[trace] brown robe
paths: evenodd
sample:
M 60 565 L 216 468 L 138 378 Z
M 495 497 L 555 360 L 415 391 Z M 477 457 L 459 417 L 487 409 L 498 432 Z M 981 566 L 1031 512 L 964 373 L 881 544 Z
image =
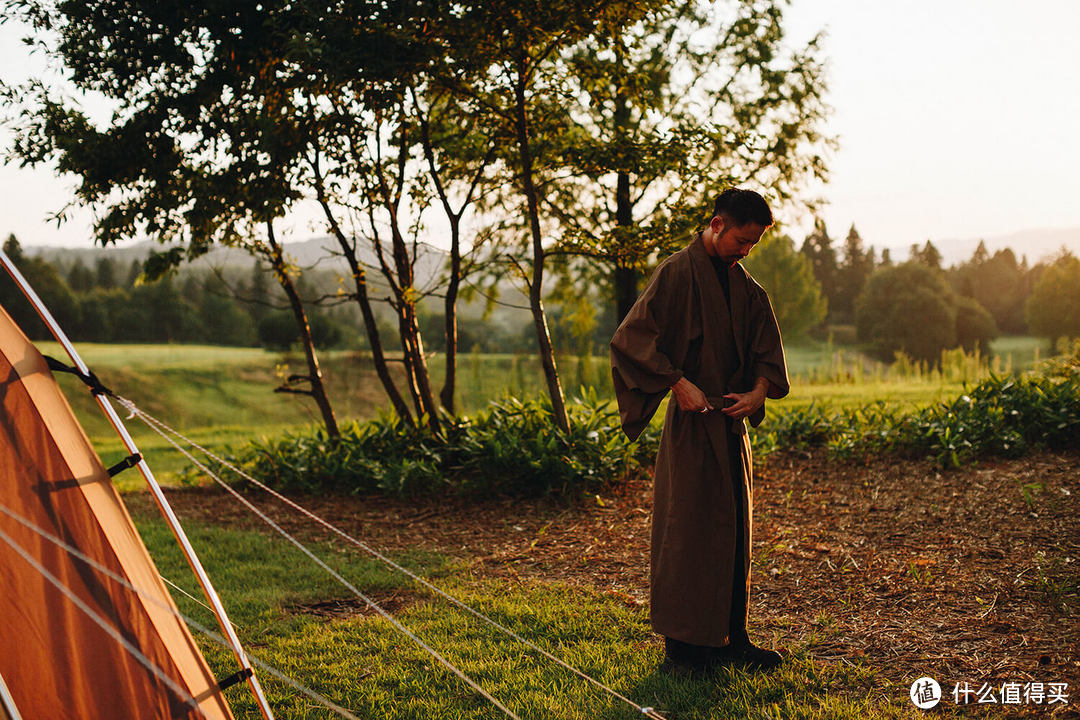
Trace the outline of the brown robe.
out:
M 733 421 L 719 411 L 724 393 L 749 391 L 760 376 L 770 381 L 769 398 L 786 396 L 789 384 L 780 334 L 767 293 L 738 265 L 729 268 L 731 311 L 700 235 L 689 246 L 673 254 L 659 266 L 610 342 L 613 379 L 624 431 L 633 440 L 640 435 L 674 383 L 683 375 L 700 388 L 717 410 L 709 413 L 685 413 L 673 401 L 669 402 L 656 462 L 651 555 L 651 622 L 656 633 L 695 645 L 723 646 L 728 643 L 735 562 L 736 502 L 742 503 L 746 597 L 749 597 L 749 556 L 752 510 L 752 464 L 744 420 Z M 764 417 L 764 406 L 748 418 L 755 428 Z

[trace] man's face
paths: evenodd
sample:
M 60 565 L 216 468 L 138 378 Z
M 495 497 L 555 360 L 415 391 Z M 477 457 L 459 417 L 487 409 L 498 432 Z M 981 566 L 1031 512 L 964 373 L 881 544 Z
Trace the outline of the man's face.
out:
M 726 264 L 731 265 L 746 257 L 753 248 L 760 240 L 766 228 L 762 225 L 751 222 L 741 226 L 726 224 L 721 217 L 714 217 L 711 223 L 714 234 L 713 246 L 715 251 L 714 255 L 721 258 Z

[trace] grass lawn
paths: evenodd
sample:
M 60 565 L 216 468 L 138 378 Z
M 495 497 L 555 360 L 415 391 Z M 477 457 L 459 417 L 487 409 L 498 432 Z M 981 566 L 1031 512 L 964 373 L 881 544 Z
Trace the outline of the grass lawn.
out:
M 185 525 L 219 591 L 249 652 L 363 718 L 416 719 L 500 718 L 504 716 L 383 619 L 365 610 L 363 604 L 284 541 L 253 530 L 232 530 L 188 520 Z M 781 673 L 760 677 L 727 668 L 702 678 L 675 678 L 657 671 L 663 651 L 648 627 L 646 612 L 594 589 L 566 583 L 473 578 L 466 564 L 434 554 L 412 552 L 395 559 L 425 575 L 467 603 L 640 704 L 656 707 L 670 719 L 751 717 L 894 718 L 905 713 L 868 695 L 869 668 L 816 663 L 798 647 Z M 317 553 L 349 580 L 387 606 L 408 627 L 522 718 L 634 718 L 640 714 L 505 636 L 425 592 L 419 592 L 378 565 L 336 545 L 318 543 Z M 163 575 L 198 596 L 199 592 L 167 528 L 151 514 L 139 512 L 138 526 Z M 334 716 L 266 674 L 260 675 L 274 712 L 281 718 L 321 718 Z M 231 652 L 201 637 L 199 642 L 219 678 L 236 670 Z M 244 684 L 226 691 L 238 718 L 260 717 Z M 175 592 L 181 610 L 205 625 L 217 628 L 210 612 Z
M 908 702 L 907 689 L 922 674 L 937 678 L 946 694 L 936 717 L 1011 717 L 1000 704 L 958 708 L 949 694 L 954 682 L 995 683 L 1024 681 L 1080 683 L 1074 648 L 1080 647 L 1080 580 L 1071 565 L 1080 544 L 1076 455 L 1043 454 L 943 473 L 917 461 L 881 460 L 855 464 L 796 456 L 776 457 L 756 472 L 750 630 L 758 642 L 790 651 L 780 672 L 763 676 L 726 668 L 698 677 L 674 677 L 659 670 L 663 649 L 647 620 L 650 487 L 646 480 L 605 490 L 601 503 L 528 500 L 307 496 L 299 501 L 523 636 L 642 705 L 654 707 L 670 720 L 924 717 Z M 363 718 L 502 718 L 501 714 L 234 502 L 211 488 L 187 488 L 168 493 L 251 653 Z M 338 571 L 525 720 L 555 718 L 630 720 L 640 714 L 406 580 L 341 541 L 328 542 L 300 517 L 254 493 L 251 497 Z M 200 595 L 171 537 L 145 493 L 129 493 L 125 499 L 163 576 Z M 280 718 L 324 718 L 332 716 L 270 676 L 260 673 L 271 703 Z M 217 677 L 236 670 L 229 651 L 199 640 Z M 259 717 L 244 686 L 226 691 L 238 718 Z M 181 609 L 205 625 L 215 625 L 207 609 L 174 592 Z M 1068 717 L 1075 703 L 1028 709 L 1048 718 Z
M 598 515 L 596 527 L 580 525 L 573 509 L 555 508 L 542 518 L 512 504 L 497 508 L 504 532 L 518 543 L 510 552 L 474 547 L 480 526 L 462 528 L 460 507 L 445 520 L 465 534 L 453 543 L 434 544 L 428 517 L 447 512 L 438 499 L 423 505 L 366 498 L 326 498 L 347 520 L 372 511 L 354 529 L 380 530 L 395 558 L 566 661 L 673 720 L 736 718 L 920 718 L 905 696 L 909 666 L 940 665 L 961 679 L 1003 653 L 1018 653 L 1011 668 L 1028 668 L 1030 649 L 1041 641 L 1058 663 L 1057 639 L 1032 637 L 1074 612 L 1077 585 L 1069 565 L 1077 535 L 1071 501 L 1080 491 L 1057 462 L 1049 475 L 1026 478 L 1023 462 L 1005 469 L 994 486 L 978 468 L 969 476 L 946 476 L 953 498 L 978 490 L 979 497 L 942 505 L 932 491 L 943 481 L 915 477 L 925 469 L 885 463 L 874 478 L 857 467 L 861 484 L 830 467 L 787 472 L 771 461 L 761 472 L 754 572 L 760 585 L 758 638 L 786 646 L 791 653 L 781 672 L 763 677 L 727 669 L 699 678 L 676 678 L 657 671 L 663 649 L 648 625 L 646 605 L 626 594 L 645 587 L 648 508 L 635 500 L 621 515 Z M 237 519 L 229 503 L 180 515 L 250 652 L 365 718 L 498 718 L 502 715 L 282 540 Z M 152 346 L 80 346 L 103 382 L 202 443 L 219 448 L 315 421 L 309 401 L 269 392 L 288 358 L 247 349 Z M 412 587 L 342 543 L 321 541 L 306 530 L 319 555 L 523 718 L 634 718 L 640 714 L 427 593 Z M 846 382 L 795 382 L 791 398 L 772 406 L 779 410 L 816 403 L 836 407 L 880 401 L 917 406 L 958 394 L 964 384 L 931 377 L 863 379 Z M 463 408 L 473 409 L 500 392 L 534 395 L 541 390 L 534 360 L 525 356 L 464 356 L 461 367 Z M 349 353 L 328 353 L 324 365 L 341 418 L 371 418 L 382 402 L 365 361 Z M 126 495 L 143 536 L 164 577 L 199 595 L 169 532 L 141 492 Z M 125 454 L 85 389 L 71 377 L 60 380 L 107 464 Z M 173 484 L 187 463 L 156 436 L 132 421 L 135 437 L 162 481 Z M 332 717 L 277 681 L 262 675 L 271 703 L 280 718 Z M 1049 531 L 1029 518 L 1039 498 L 1016 501 L 1017 487 L 1047 488 L 1037 523 L 1053 521 L 1064 529 L 1053 547 L 1037 539 Z M 608 370 L 599 357 L 581 366 L 569 357 L 562 365 L 568 391 L 575 376 L 598 383 Z M 525 567 L 558 530 L 569 565 Z M 220 678 L 236 670 L 229 652 L 201 638 L 208 660 Z M 814 348 L 793 350 L 793 368 L 826 368 L 834 357 Z M 259 717 L 242 684 L 226 691 L 238 718 Z M 919 535 L 927 522 L 940 530 L 933 544 L 916 550 L 895 538 Z M 216 625 L 206 609 L 178 594 L 180 609 L 208 626 Z M 955 640 L 941 638 L 943 617 L 967 634 Z M 957 512 L 994 503 L 1002 506 L 973 520 Z M 593 548 L 606 532 L 618 563 Z M 136 472 L 117 477 L 123 490 L 142 487 Z M 999 642 L 1021 632 L 1031 643 L 1018 650 Z M 1065 678 L 1054 664 L 1033 679 L 1051 681 Z M 952 659 L 964 643 L 977 641 L 957 666 Z M 617 512 L 621 505 L 609 498 L 596 513 Z M 963 575 L 975 557 L 984 576 Z M 1017 341 L 1010 346 L 1016 354 L 1039 345 Z M 940 717 L 964 714 L 954 706 L 935 710 Z M 830 516 L 793 516 L 832 507 Z M 874 517 L 881 537 L 865 535 Z M 832 521 L 845 513 L 851 517 L 839 529 Z M 1022 621 L 1008 614 L 1025 607 Z

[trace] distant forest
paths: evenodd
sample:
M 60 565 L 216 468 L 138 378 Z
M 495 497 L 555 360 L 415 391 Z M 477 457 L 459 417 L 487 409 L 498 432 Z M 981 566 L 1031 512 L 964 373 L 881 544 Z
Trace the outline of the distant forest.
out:
M 85 342 L 116 343 L 177 343 L 259 347 L 284 351 L 299 341 L 295 320 L 284 295 L 268 267 L 248 256 L 213 267 L 204 264 L 186 266 L 153 282 L 144 281 L 145 254 L 101 249 L 71 253 L 50 250 L 40 254 L 23 248 L 16 237 L 10 234 L 3 246 L 72 339 Z M 340 271 L 315 266 L 298 273 L 297 285 L 307 307 L 314 343 L 321 348 L 367 349 L 367 341 L 355 304 L 337 298 Z M 462 349 L 467 352 L 531 352 L 535 343 L 528 308 L 514 306 L 527 301 L 510 298 L 487 309 L 484 296 L 462 309 L 457 325 Z M 0 303 L 34 340 L 52 337 L 6 274 L 0 271 Z M 439 352 L 445 343 L 441 303 L 437 298 L 419 304 L 426 349 Z M 376 304 L 381 329 L 392 337 L 393 312 Z M 554 332 L 561 341 L 569 342 L 561 331 L 561 312 L 553 312 Z
M 1080 336 L 1080 260 L 1064 250 L 1055 258 L 1030 266 L 1010 248 L 990 253 L 982 243 L 968 260 L 946 268 L 934 244 L 913 245 L 906 263 L 894 264 L 887 251 L 880 256 L 864 244 L 854 225 L 842 242 L 835 242 L 821 222 L 798 247 L 787 237 L 770 238 L 744 263 L 769 291 L 786 337 L 796 342 L 805 337 L 828 338 L 842 344 L 858 344 L 887 360 L 894 350 L 874 335 L 890 313 L 906 321 L 916 335 L 931 335 L 946 309 L 951 313 L 952 335 L 935 340 L 941 346 L 977 347 L 1000 334 L 1029 334 L 1052 338 Z M 143 259 L 104 250 L 42 256 L 27 253 L 12 234 L 3 245 L 72 338 L 79 341 L 109 343 L 184 343 L 288 349 L 299 340 L 294 318 L 269 269 L 253 259 L 220 267 L 188 266 L 155 282 L 143 282 Z M 297 284 L 307 306 L 314 344 L 323 348 L 366 349 L 366 339 L 355 304 L 335 301 L 340 272 L 316 267 L 299 272 Z M 616 323 L 610 299 L 565 291 L 572 274 L 566 270 L 549 310 L 553 340 L 562 353 L 603 353 Z M 518 353 L 535 351 L 530 314 L 511 299 L 499 305 L 475 295 L 458 318 L 461 349 L 466 352 Z M 6 276 L 0 277 L 0 303 L 34 338 L 48 338 L 46 330 Z M 444 320 L 440 303 L 420 303 L 421 328 L 428 351 L 442 351 Z M 583 328 L 578 307 L 583 298 L 596 310 Z M 378 317 L 391 337 L 391 311 Z M 925 354 L 932 358 L 940 348 L 935 346 Z

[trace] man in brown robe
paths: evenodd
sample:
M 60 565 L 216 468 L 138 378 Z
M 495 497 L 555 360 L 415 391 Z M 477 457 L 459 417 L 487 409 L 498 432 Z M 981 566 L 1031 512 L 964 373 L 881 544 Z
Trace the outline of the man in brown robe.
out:
M 790 388 L 778 325 L 766 293 L 739 264 L 772 223 L 772 214 L 762 196 L 750 190 L 730 189 L 718 196 L 710 222 L 690 244 L 662 262 L 611 340 L 611 363 L 623 429 L 632 440 L 638 438 L 670 389 L 675 401 L 669 402 L 655 468 L 651 563 L 651 620 L 654 630 L 666 637 L 667 667 L 700 669 L 724 662 L 757 669 L 769 669 L 781 664 L 781 654 L 752 645 L 746 631 L 752 520 L 752 465 L 745 421 L 756 427 L 763 419 L 765 398 L 782 399 Z

